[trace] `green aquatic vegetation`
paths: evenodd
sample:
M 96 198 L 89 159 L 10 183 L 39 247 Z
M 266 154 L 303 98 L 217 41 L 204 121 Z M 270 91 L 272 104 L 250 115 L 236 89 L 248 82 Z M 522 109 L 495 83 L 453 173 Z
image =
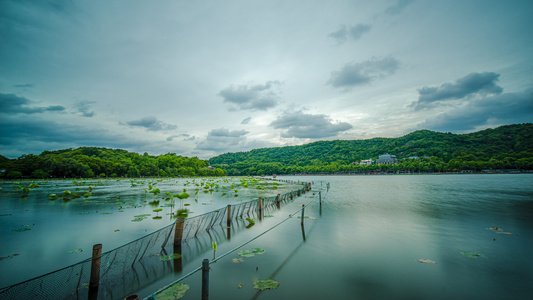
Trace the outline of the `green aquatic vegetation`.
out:
M 31 182 L 31 185 L 30 183 L 29 188 L 37 188 L 40 186 L 38 185 L 33 182 Z
M 475 252 L 460 252 L 461 255 L 466 256 L 472 258 L 484 257 L 483 255 Z
M 0 217 L 5 216 L 10 216 L 13 214 L 0 214 Z
M 85 215 L 91 213 L 89 212 L 83 212 L 79 213 L 79 215 Z
M 25 228 L 22 228 L 11 230 L 17 232 L 22 232 L 31 230 L 31 228 L 23 227 Z
M 77 249 L 75 249 L 66 251 L 66 253 L 78 253 L 83 252 L 83 249 L 79 248 Z
M 11 254 L 5 257 L 0 257 L 0 261 L 15 258 L 13 257 L 20 255 L 18 254 Z
M 151 216 L 151 214 L 143 214 L 134 216 L 136 218 L 145 218 L 149 216 Z
M 182 298 L 184 295 L 189 289 L 189 284 L 177 283 L 162 291 L 161 293 L 157 294 L 157 300 L 173 300 Z
M 250 223 L 245 227 L 248 228 L 249 228 L 255 225 L 255 221 L 254 220 L 250 218 L 246 218 L 246 220 Z
M 156 208 L 158 209 L 154 209 L 153 212 L 156 212 L 157 216 L 153 218 L 159 217 L 158 213 L 162 211 L 164 209 L 160 208 Z
M 265 253 L 265 250 L 258 248 L 253 248 L 246 250 L 242 250 L 238 252 L 238 255 L 244 257 L 252 257 L 256 255 L 260 255 Z
M 163 255 L 159 257 L 159 260 L 162 261 L 169 261 L 174 259 L 178 259 L 181 258 L 181 255 L 177 253 L 173 253 L 175 254 L 165 255 Z
M 242 263 L 244 260 L 241 258 L 233 258 L 232 261 L 234 263 Z
M 111 212 L 101 212 L 103 213 L 99 213 L 103 215 L 108 215 L 113 213 Z
M 254 287 L 253 285 L 254 288 L 263 291 L 261 290 L 272 289 L 276 289 L 279 287 L 280 283 L 272 279 L 267 279 L 265 280 L 259 280 L 253 281 Z
M 189 210 L 187 209 L 178 209 L 176 213 L 176 217 L 185 218 L 188 216 Z

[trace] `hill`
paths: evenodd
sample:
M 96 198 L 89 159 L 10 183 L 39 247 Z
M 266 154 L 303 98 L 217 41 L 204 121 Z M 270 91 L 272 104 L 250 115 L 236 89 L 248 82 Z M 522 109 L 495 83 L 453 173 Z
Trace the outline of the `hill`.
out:
M 376 138 L 364 140 L 345 140 L 321 141 L 299 146 L 293 146 L 257 149 L 246 152 L 228 153 L 214 157 L 209 160 L 211 165 L 225 169 L 229 175 L 256 175 L 271 174 L 339 172 L 400 171 L 451 171 L 493 169 L 533 169 L 533 123 L 509 125 L 467 134 L 459 134 L 436 132 L 428 130 L 419 130 L 398 138 Z M 380 155 L 386 153 L 397 155 L 399 164 L 362 166 L 357 164 L 361 159 L 376 159 Z M 408 159 L 417 155 L 419 159 Z
M 23 155 L 16 159 L 0 159 L 0 169 L 6 170 L 0 175 L 7 178 L 30 177 L 38 178 L 57 177 L 131 177 L 148 176 L 213 175 L 221 176 L 225 174 L 223 170 L 210 168 L 207 160 L 201 160 L 196 157 L 191 158 L 177 155 L 173 153 L 157 156 L 151 156 L 146 153 L 142 155 L 124 150 L 93 147 L 82 147 L 75 149 L 67 149 L 52 151 L 45 151 L 38 155 Z

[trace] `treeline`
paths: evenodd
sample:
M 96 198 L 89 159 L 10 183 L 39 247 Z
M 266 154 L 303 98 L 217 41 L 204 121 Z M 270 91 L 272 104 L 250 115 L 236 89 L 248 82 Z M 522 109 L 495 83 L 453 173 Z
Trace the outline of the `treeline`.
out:
M 224 170 L 210 168 L 207 160 L 202 160 L 196 157 L 184 157 L 170 153 L 158 156 L 152 156 L 145 153 L 141 155 L 124 150 L 92 147 L 80 147 L 82 148 L 51 151 L 45 151 L 39 155 L 23 155 L 16 159 L 10 159 L 0 156 L 0 176 L 7 178 L 19 178 L 23 177 L 42 178 L 56 177 L 61 178 L 66 177 L 70 178 L 75 177 L 89 178 L 94 177 L 130 177 L 153 176 L 222 176 L 226 174 Z
M 523 170 L 533 170 L 533 123 L 509 125 L 468 134 L 457 134 L 420 130 L 398 138 L 376 138 L 365 140 L 349 140 L 321 141 L 299 146 L 256 149 L 246 152 L 228 153 L 209 159 L 211 165 L 225 169 L 228 175 L 255 175 L 346 172 L 364 173 L 377 172 L 458 172 L 467 170 L 477 172 L 484 170 L 518 169 Z M 399 164 L 377 165 L 359 165 L 353 163 L 366 159 L 376 160 L 380 155 L 386 153 L 397 155 Z M 416 155 L 420 159 L 409 159 Z

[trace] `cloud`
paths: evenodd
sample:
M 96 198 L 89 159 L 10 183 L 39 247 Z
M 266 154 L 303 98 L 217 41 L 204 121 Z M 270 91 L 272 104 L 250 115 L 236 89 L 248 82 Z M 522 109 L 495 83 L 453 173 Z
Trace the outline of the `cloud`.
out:
M 399 14 L 409 5 L 413 2 L 415 1 L 413 0 L 398 0 L 398 2 L 396 4 L 389 7 L 385 10 L 385 13 L 391 15 L 395 15 Z
M 168 124 L 161 121 L 158 121 L 156 117 L 151 116 L 140 119 L 128 122 L 125 123 L 130 126 L 134 126 L 143 127 L 150 131 L 166 131 L 176 129 L 177 127 L 176 125 Z
M 387 58 L 379 59 L 373 58 L 367 61 L 359 63 L 346 64 L 341 70 L 331 72 L 331 76 L 327 84 L 328 84 L 336 88 L 341 88 L 348 89 L 354 86 L 368 84 L 374 80 L 394 74 L 399 67 L 399 61 L 398 61 L 392 57 L 385 57 Z
M 189 134 L 182 134 L 178 135 L 175 135 L 167 137 L 166 141 L 170 141 L 169 142 L 175 139 L 176 138 L 183 137 L 182 141 L 189 141 L 196 142 L 198 138 L 196 136 L 192 136 Z
M 529 122 L 533 119 L 533 88 L 520 93 L 506 93 L 474 99 L 463 106 L 455 108 L 430 119 L 425 120 L 419 127 L 440 131 L 466 131 L 473 130 L 480 126 L 491 124 L 497 125 L 506 124 Z
M 418 90 L 419 94 L 419 99 L 409 106 L 417 110 L 434 106 L 436 102 L 441 102 L 447 100 L 452 100 L 464 98 L 473 95 L 499 94 L 503 92 L 503 89 L 495 83 L 501 75 L 493 72 L 486 72 L 478 73 L 474 72 L 458 79 L 454 82 L 443 83 L 438 87 L 423 87 Z
M 318 115 L 306 114 L 301 111 L 299 111 L 292 113 L 287 113 L 281 116 L 279 116 L 269 125 L 276 129 L 283 129 L 288 130 L 280 135 L 283 137 L 310 138 L 324 138 L 337 136 L 341 132 L 351 129 L 353 126 L 345 122 L 333 122 L 329 116 L 321 114 Z
M 327 36 L 336 40 L 338 44 L 341 44 L 347 41 L 348 37 L 350 37 L 354 40 L 356 40 L 360 39 L 363 34 L 371 30 L 371 25 L 362 24 L 358 24 L 354 26 L 349 27 L 348 29 L 345 24 L 341 24 L 343 25 L 340 25 L 338 30 L 332 32 Z
M 249 124 L 250 120 L 251 122 L 251 117 L 248 117 L 244 119 L 241 121 L 242 126 L 243 125 Z
M 90 110 L 90 106 L 96 102 L 94 101 L 78 101 L 74 106 L 78 113 L 85 117 L 92 117 L 96 114 L 95 113 L 94 111 L 88 111 Z
M 35 107 L 27 106 L 33 102 L 26 98 L 17 96 L 13 94 L 6 94 L 0 93 L 0 113 L 7 114 L 20 114 L 18 113 L 26 114 L 30 114 L 43 113 L 47 111 L 51 111 L 55 112 L 59 111 L 63 111 L 66 109 L 62 106 Z
M 267 110 L 270 108 L 274 107 L 278 104 L 277 99 L 279 98 L 278 93 L 275 89 L 282 84 L 278 81 L 269 81 L 264 84 L 259 84 L 250 86 L 246 85 L 234 86 L 233 85 L 222 90 L 217 94 L 224 98 L 224 103 L 230 103 L 236 106 L 241 110 Z
M 245 135 L 249 133 L 248 131 L 244 130 L 230 130 L 221 128 L 219 129 L 214 129 L 208 132 L 206 139 L 198 143 L 196 149 L 200 150 L 221 151 L 221 150 L 238 149 L 239 148 L 239 144 L 242 144 L 246 140 Z

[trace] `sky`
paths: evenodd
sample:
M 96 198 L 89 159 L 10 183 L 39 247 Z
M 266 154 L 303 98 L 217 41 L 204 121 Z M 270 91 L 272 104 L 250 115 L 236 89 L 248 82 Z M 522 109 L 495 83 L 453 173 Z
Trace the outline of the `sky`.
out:
M 52 150 L 90 146 L 116 148 L 153 155 L 172 153 L 206 159 L 223 153 L 245 151 L 258 148 L 305 144 L 321 140 L 346 140 L 401 136 L 420 129 L 458 133 L 466 133 L 507 124 L 533 123 L 533 0 L 440 0 L 432 1 L 410 0 L 292 1 L 288 0 L 248 1 L 190 1 L 82 0 L 78 1 L 0 0 L 0 154 L 10 158 Z

